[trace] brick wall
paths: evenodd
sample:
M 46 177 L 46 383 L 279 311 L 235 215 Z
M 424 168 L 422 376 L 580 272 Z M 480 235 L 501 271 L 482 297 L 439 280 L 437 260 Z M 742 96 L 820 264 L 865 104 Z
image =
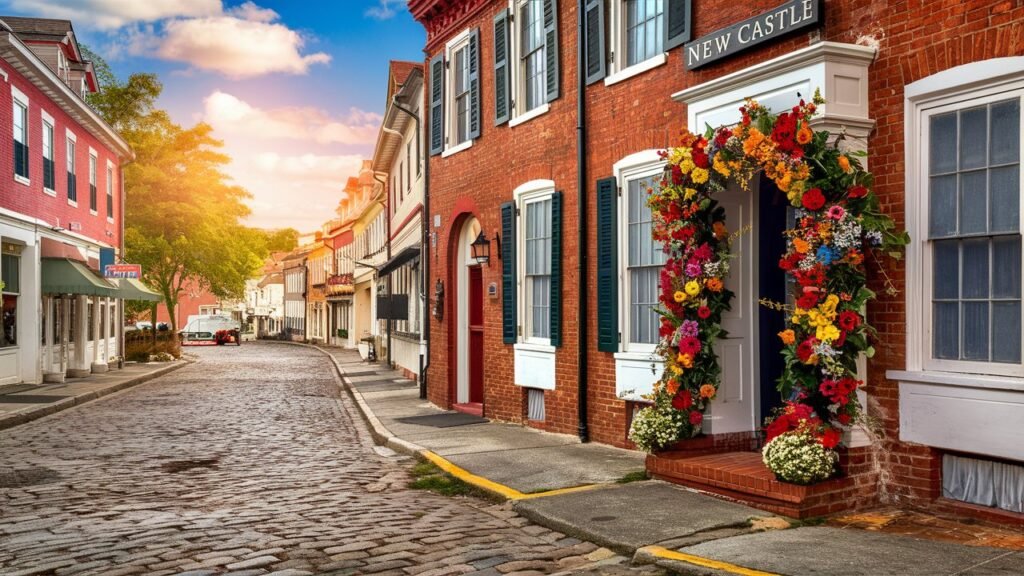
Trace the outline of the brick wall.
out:
M 98 242 L 120 247 L 121 194 L 119 164 L 116 154 L 107 148 L 4 61 L 0 67 L 8 76 L 8 81 L 0 85 L 0 174 L 0 207 L 40 219 L 51 225 L 71 230 L 71 222 L 81 223 L 81 229 L 73 231 Z M 10 86 L 16 87 L 29 98 L 28 124 L 29 130 L 30 186 L 13 180 L 13 93 Z M 55 120 L 53 141 L 56 197 L 43 193 L 42 120 L 40 110 L 44 110 Z M 66 148 L 66 131 L 68 127 L 76 135 L 77 207 L 69 204 L 67 197 Z M 89 195 L 89 147 L 97 151 L 97 215 L 90 214 Z M 108 159 L 113 165 L 114 193 L 114 223 L 107 222 L 106 169 Z

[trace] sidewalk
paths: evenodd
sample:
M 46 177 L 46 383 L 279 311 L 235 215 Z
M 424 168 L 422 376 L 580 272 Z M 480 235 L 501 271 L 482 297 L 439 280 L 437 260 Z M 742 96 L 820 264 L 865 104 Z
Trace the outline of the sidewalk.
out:
M 853 575 L 1020 574 L 1024 569 L 1024 541 L 1005 539 L 1001 548 L 956 543 L 861 529 L 856 522 L 809 526 L 661 481 L 615 482 L 644 468 L 644 457 L 640 453 L 594 444 L 580 444 L 575 437 L 549 434 L 512 424 L 490 423 L 481 418 L 439 409 L 418 397 L 418 385 L 395 372 L 362 362 L 356 352 L 334 348 L 321 348 L 335 360 L 335 364 L 379 443 L 430 461 L 463 480 L 512 501 L 515 510 L 539 524 L 634 557 L 636 563 L 652 563 L 683 574 L 765 576 L 775 574 Z
M 22 385 L 6 386 L 0 389 L 0 430 L 10 428 L 72 407 L 150 380 L 189 364 L 184 359 L 168 363 L 126 363 L 124 368 L 82 378 L 67 379 L 64 383 L 56 384 Z

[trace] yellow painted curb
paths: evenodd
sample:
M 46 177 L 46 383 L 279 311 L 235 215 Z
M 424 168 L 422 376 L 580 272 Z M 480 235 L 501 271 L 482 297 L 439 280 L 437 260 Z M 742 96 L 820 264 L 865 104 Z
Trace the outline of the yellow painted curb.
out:
M 428 450 L 422 450 L 421 455 L 444 471 L 463 481 L 491 492 L 510 500 L 525 500 L 589 490 L 601 487 L 601 485 L 588 485 L 559 489 L 537 493 L 524 493 L 507 486 L 500 484 L 486 478 L 476 475 L 461 468 L 435 453 Z
M 658 546 L 648 546 L 640 549 L 643 551 L 659 558 L 678 561 L 743 576 L 780 576 L 774 573 L 766 572 L 743 567 L 729 563 L 706 558 L 671 550 Z

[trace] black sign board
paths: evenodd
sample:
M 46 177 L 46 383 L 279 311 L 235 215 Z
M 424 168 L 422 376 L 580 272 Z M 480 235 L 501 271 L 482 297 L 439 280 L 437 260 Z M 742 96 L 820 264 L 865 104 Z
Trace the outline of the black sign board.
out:
M 783 5 L 728 27 L 719 30 L 684 45 L 684 52 L 687 70 L 693 70 L 720 59 L 737 53 L 761 43 L 778 38 L 789 33 L 818 24 L 821 20 L 821 0 L 791 0 Z
M 409 296 L 405 294 L 396 294 L 392 295 L 377 295 L 377 320 L 408 320 L 408 300 Z

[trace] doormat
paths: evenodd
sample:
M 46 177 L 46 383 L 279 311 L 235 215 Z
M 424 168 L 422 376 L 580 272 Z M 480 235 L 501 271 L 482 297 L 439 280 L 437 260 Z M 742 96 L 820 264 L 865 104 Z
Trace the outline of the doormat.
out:
M 430 427 L 443 428 L 475 424 L 483 424 L 489 422 L 486 419 L 476 416 L 459 412 L 449 412 L 451 413 L 433 414 L 419 416 L 400 418 L 395 419 L 403 423 Z
M 15 395 L 0 395 L 0 404 L 36 404 L 34 403 L 43 404 L 52 403 L 72 396 L 39 395 L 17 394 Z

